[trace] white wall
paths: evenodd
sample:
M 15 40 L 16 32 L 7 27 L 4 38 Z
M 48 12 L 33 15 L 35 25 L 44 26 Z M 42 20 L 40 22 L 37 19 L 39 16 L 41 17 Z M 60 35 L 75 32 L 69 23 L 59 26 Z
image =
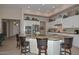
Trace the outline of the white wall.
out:
M 0 34 L 2 31 L 2 27 L 1 16 L 1 8 L 0 10 Z
M 19 24 L 18 26 L 14 24 L 13 25 L 13 35 L 15 35 L 19 33 Z
M 2 23 L 0 18 L 0 33 L 2 33 Z
M 25 36 L 25 27 L 27 23 L 26 22 L 24 19 L 24 13 L 25 13 L 23 9 L 22 10 L 22 18 L 20 24 L 21 22 L 20 27 L 21 25 L 20 29 L 20 33 L 23 35 L 24 34 Z M 28 16 L 32 16 L 29 18 L 33 18 L 32 17 L 38 18 L 39 21 L 45 21 L 47 24 L 47 19 L 49 18 L 43 17 L 36 16 L 26 15 Z M 31 24 L 32 23 L 28 24 L 31 25 Z M 47 28 L 46 29 L 47 31 Z
M 4 7 L 0 7 L 0 18 L 3 19 L 12 19 L 10 20 L 14 19 L 18 20 L 22 20 L 22 9 L 20 8 L 13 8 L 9 7 L 11 8 L 7 7 L 8 8 Z M 10 33 L 12 34 L 12 30 Z M 1 22 L 0 24 L 1 26 Z M 23 23 L 22 22 L 22 24 L 23 24 Z M 23 29 L 22 28 L 22 30 L 23 30 Z M 15 30 L 15 32 L 16 32 L 16 31 Z M 14 34 L 14 33 L 13 32 L 13 34 Z
M 20 21 L 20 33 L 23 34 L 25 33 L 25 27 L 24 14 L 25 13 L 23 9 L 19 8 L 13 8 L 9 7 L 11 8 L 7 7 L 8 8 L 4 7 L 0 7 L 0 18 L 3 19 L 19 19 Z M 36 17 L 41 21 L 45 21 L 47 24 L 47 18 L 43 17 Z M 32 16 L 35 17 L 37 16 Z M 47 29 L 47 28 L 46 27 L 46 29 Z
M 4 7 L 6 8 L 0 7 L 1 11 L 1 18 L 8 19 L 21 19 L 21 9 L 19 8 L 8 8 Z

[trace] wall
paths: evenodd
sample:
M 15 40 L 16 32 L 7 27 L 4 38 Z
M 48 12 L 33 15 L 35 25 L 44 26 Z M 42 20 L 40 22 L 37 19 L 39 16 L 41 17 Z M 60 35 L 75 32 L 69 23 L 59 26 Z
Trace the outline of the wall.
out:
M 0 18 L 0 33 L 2 33 L 2 23 Z
M 20 34 L 24 34 L 25 32 L 25 27 L 24 14 L 25 13 L 23 9 L 19 8 L 15 8 L 7 7 L 8 8 L 4 7 L 0 7 L 0 18 L 3 19 L 15 19 L 20 20 Z M 38 17 L 40 21 L 45 21 L 47 23 L 46 19 L 47 20 L 49 18 L 42 17 Z M 32 16 L 35 17 L 37 16 Z M 46 29 L 47 29 L 47 28 L 46 27 Z
M 11 19 L 15 20 L 13 19 L 20 20 L 22 19 L 22 9 L 21 8 L 17 8 L 5 7 L 0 7 L 0 18 L 3 19 L 9 19 L 13 20 Z M 13 31 L 9 32 L 12 33 L 12 32 Z M 1 22 L 0 24 L 1 26 Z M 14 32 L 16 32 L 15 30 Z M 14 34 L 14 33 L 13 32 L 13 34 Z
M 19 21 L 18 23 L 17 21 L 18 25 L 17 24 L 13 24 L 13 35 L 15 35 L 19 33 Z
M 20 33 L 23 35 L 24 34 L 25 36 L 25 31 L 26 21 L 24 19 L 24 13 L 25 13 L 22 9 L 22 19 L 20 23 L 21 23 L 20 26 L 21 26 L 20 31 L 21 29 Z M 32 17 L 38 18 L 39 21 L 45 21 L 47 23 L 48 18 L 44 17 L 35 16 L 31 15 L 26 15 L 28 16 L 32 16 L 29 18 L 33 18 Z M 30 23 L 30 25 L 31 25 L 31 24 Z M 46 29 L 47 31 L 47 28 Z
M 8 19 L 21 19 L 21 9 L 19 8 L 8 8 L 4 7 L 6 8 L 0 7 L 1 11 L 1 18 Z
M 2 31 L 2 27 L 1 16 L 1 8 L 0 10 L 0 34 Z

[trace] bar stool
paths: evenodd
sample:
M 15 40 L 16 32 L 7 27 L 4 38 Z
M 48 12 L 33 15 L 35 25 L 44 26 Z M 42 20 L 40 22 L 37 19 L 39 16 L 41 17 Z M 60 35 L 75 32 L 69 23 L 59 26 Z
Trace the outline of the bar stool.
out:
M 70 56 L 71 55 L 71 51 L 73 39 L 74 38 L 70 37 L 68 38 L 64 38 L 64 43 L 61 43 L 60 46 L 60 54 L 61 56 L 63 51 L 64 52 L 65 56 L 67 52 Z M 64 50 L 62 50 L 63 47 Z
M 39 55 L 41 55 L 41 53 L 45 53 L 46 56 L 47 54 L 47 44 L 48 38 L 42 38 L 44 39 L 39 38 L 35 38 L 37 39 L 37 47 L 39 51 Z
M 16 34 L 16 39 L 17 43 L 16 47 L 19 47 L 20 49 L 20 43 L 19 34 Z
M 20 37 L 21 47 L 21 53 L 26 55 L 26 53 L 30 52 L 30 45 L 29 41 L 25 41 L 25 37 Z

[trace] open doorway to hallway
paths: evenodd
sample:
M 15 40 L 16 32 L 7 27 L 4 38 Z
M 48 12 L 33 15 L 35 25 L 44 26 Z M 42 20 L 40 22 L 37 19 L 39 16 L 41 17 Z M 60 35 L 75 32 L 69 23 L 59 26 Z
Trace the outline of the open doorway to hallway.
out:
M 2 19 L 2 33 L 3 33 L 7 36 L 5 37 L 10 37 L 15 36 L 15 35 L 20 33 L 20 20 L 14 19 Z

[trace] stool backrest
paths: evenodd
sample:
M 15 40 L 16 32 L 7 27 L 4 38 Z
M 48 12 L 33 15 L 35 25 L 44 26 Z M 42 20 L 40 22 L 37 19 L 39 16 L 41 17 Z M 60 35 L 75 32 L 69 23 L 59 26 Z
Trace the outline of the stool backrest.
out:
M 42 38 L 36 38 L 37 40 L 37 48 L 41 49 L 47 49 L 47 44 L 48 38 L 40 39 Z M 44 47 L 45 48 L 43 48 L 43 47 Z
M 66 46 L 67 44 L 70 49 L 72 47 L 73 39 L 74 38 L 70 37 L 68 38 L 64 38 L 64 42 Z

